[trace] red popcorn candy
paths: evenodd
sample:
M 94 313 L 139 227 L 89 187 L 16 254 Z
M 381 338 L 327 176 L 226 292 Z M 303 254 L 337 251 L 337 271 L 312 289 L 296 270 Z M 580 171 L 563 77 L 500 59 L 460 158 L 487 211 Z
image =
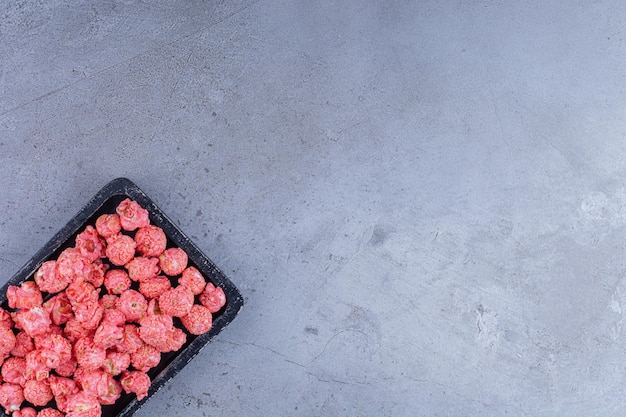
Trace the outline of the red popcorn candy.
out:
M 152 299 L 157 298 L 166 291 L 171 288 L 171 282 L 169 278 L 162 276 L 158 276 L 144 282 L 139 283 L 139 292 L 143 294 L 147 299 Z
M 34 349 L 34 343 L 32 338 L 24 331 L 20 331 L 16 336 L 16 342 L 15 347 L 11 350 L 10 354 L 15 357 L 25 357 L 26 354 Z
M 47 362 L 46 358 L 42 356 L 39 350 L 36 349 L 26 354 L 25 358 L 26 362 L 25 372 L 24 373 L 27 380 L 35 379 L 38 380 L 42 380 L 48 378 L 51 368 L 47 366 Z
M 2 370 L 1 372 L 3 380 L 6 382 L 19 385 L 23 387 L 26 381 L 25 371 L 26 365 L 26 361 L 24 358 L 14 357 L 10 357 L 5 360 L 2 366 Z
M 144 344 L 143 340 L 141 339 L 138 327 L 132 324 L 128 324 L 124 326 L 124 335 L 122 341 L 115 348 L 120 352 L 134 353 L 136 350 Z
M 167 239 L 165 234 L 159 226 L 148 225 L 138 229 L 135 235 L 134 239 L 137 245 L 137 251 L 145 257 L 157 257 L 163 253 L 167 245 Z
M 25 407 L 18 410 L 14 411 L 12 415 L 12 417 L 38 417 L 38 413 L 37 412 L 34 408 L 29 407 Z
M 187 267 L 182 273 L 182 277 L 178 279 L 179 285 L 185 286 L 191 290 L 194 295 L 198 295 L 203 292 L 206 285 L 206 282 L 202 274 L 194 267 Z
M 5 327 L 0 327 L 0 356 L 4 356 L 9 354 L 16 346 L 16 337 L 12 330 Z
M 102 214 L 96 221 L 96 229 L 99 235 L 107 239 L 118 234 L 121 230 L 121 225 L 119 216 L 116 214 Z
M 212 314 L 208 308 L 202 305 L 193 304 L 190 311 L 186 316 L 181 317 L 181 321 L 184 327 L 193 335 L 199 335 L 208 332 L 212 326 Z
M 48 261 L 43 263 L 36 273 L 34 275 L 35 282 L 40 290 L 49 293 L 57 293 L 66 288 L 70 281 L 65 277 L 61 276 L 58 270 L 56 261 Z
M 179 286 L 168 290 L 159 297 L 159 307 L 163 314 L 170 315 L 174 317 L 181 317 L 188 314 L 194 302 L 194 295 L 189 288 L 183 286 Z
M 8 329 L 13 328 L 14 324 L 11 314 L 2 308 L 0 308 L 0 327 L 4 327 Z
M 162 271 L 167 275 L 172 276 L 180 275 L 187 266 L 188 257 L 184 250 L 179 248 L 169 248 L 164 251 L 159 257 L 159 265 Z
M 49 334 L 44 337 L 40 337 L 35 339 L 36 348 L 40 351 L 40 355 L 45 359 L 46 366 L 53 369 L 62 364 L 71 360 L 72 356 L 72 346 L 69 340 L 59 335 L 53 334 Z
M 222 288 L 216 287 L 211 283 L 209 281 L 206 286 L 204 291 L 199 295 L 199 299 L 200 303 L 209 309 L 213 313 L 217 312 L 225 305 L 226 301 L 226 297 L 224 292 Z
M 119 299 L 120 298 L 115 295 L 111 294 L 105 294 L 100 298 L 99 303 L 99 305 L 105 309 L 105 310 L 115 308 Z
M 42 307 L 35 307 L 30 309 L 18 311 L 15 315 L 15 322 L 18 327 L 26 332 L 29 336 L 33 337 L 50 332 L 51 321 L 49 315 L 44 311 Z
M 53 324 L 58 326 L 64 324 L 68 321 L 73 317 L 73 311 L 69 300 L 65 292 L 61 292 L 43 303 L 43 308 L 49 315 Z
M 63 413 L 53 408 L 44 408 L 38 412 L 36 417 L 64 417 Z
M 147 344 L 145 344 L 136 351 L 131 355 L 131 363 L 134 368 L 140 371 L 146 372 L 150 369 L 158 365 L 160 361 L 161 357 L 159 350 Z
M 127 198 L 118 205 L 116 211 L 119 216 L 122 228 L 127 231 L 132 231 L 138 228 L 144 227 L 149 225 L 149 214 L 147 210 L 143 208 L 136 202 Z
M 78 363 L 78 365 L 88 371 L 100 368 L 103 364 L 106 358 L 106 349 L 96 346 L 92 338 L 88 337 L 84 337 L 77 341 L 74 346 L 74 355 Z
M 105 242 L 95 229 L 91 225 L 87 225 L 85 230 L 76 236 L 76 247 L 85 258 L 92 262 L 105 256 Z
M 125 267 L 128 271 L 128 275 L 132 281 L 143 282 L 147 281 L 157 276 L 160 271 L 158 266 L 159 260 L 156 258 L 136 257 L 126 264 Z
M 140 293 L 131 289 L 123 292 L 119 298 L 117 307 L 125 316 L 127 321 L 134 322 L 141 320 L 145 316 L 148 303 L 144 296 Z
M 79 392 L 68 396 L 68 400 L 66 408 L 66 417 L 101 417 L 101 406 L 97 398 L 84 391 L 79 391 Z
M 43 406 L 47 404 L 52 400 L 53 396 L 51 389 L 47 380 L 30 380 L 25 383 L 25 385 L 23 389 L 23 393 L 25 400 L 36 406 Z
M 149 376 L 145 373 L 140 371 L 124 371 L 121 378 L 120 382 L 123 388 L 126 393 L 134 393 L 137 395 L 137 399 L 140 400 L 147 396 L 148 390 L 150 386 L 150 380 Z
M 111 350 L 107 351 L 107 355 L 104 363 L 102 369 L 106 372 L 111 375 L 118 375 L 129 367 L 131 362 L 131 355 L 126 352 L 120 352 Z
M 113 269 L 106 272 L 104 279 L 104 284 L 109 294 L 113 294 L 118 295 L 125 291 L 129 289 L 131 285 L 131 281 L 129 276 L 127 272 L 123 270 L 119 269 Z
M 106 256 L 111 263 L 117 266 L 122 266 L 134 259 L 136 243 L 130 236 L 119 234 L 109 238 L 107 241 Z
M 74 248 L 66 248 L 59 256 L 57 260 L 57 269 L 61 278 L 69 283 L 79 280 L 85 279 L 90 273 L 92 268 L 91 263 L 88 259 L 84 257 L 78 249 Z
M 15 309 L 29 309 L 35 307 L 41 306 L 43 301 L 41 292 L 36 283 L 32 281 L 25 281 L 19 286 L 9 286 L 6 293 L 9 307 Z
M 15 411 L 19 410 L 21 405 L 24 400 L 23 390 L 21 386 L 14 384 L 9 383 L 5 383 L 0 386 L 0 404 L 5 410 L 8 415 Z

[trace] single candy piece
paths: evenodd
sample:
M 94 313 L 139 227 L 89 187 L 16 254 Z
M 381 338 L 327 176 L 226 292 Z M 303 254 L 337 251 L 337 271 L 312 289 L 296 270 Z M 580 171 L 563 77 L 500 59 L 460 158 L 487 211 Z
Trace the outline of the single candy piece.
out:
M 191 290 L 194 295 L 198 295 L 204 291 L 206 284 L 206 282 L 203 276 L 196 267 L 188 267 L 182 272 L 182 276 L 178 280 L 179 285 L 185 286 Z
M 99 347 L 106 349 L 114 346 L 120 342 L 123 338 L 124 332 L 124 328 L 111 320 L 102 320 L 102 321 L 96 330 L 95 334 L 93 338 L 94 344 Z
M 96 221 L 96 229 L 100 236 L 104 237 L 106 239 L 116 235 L 121 231 L 121 225 L 119 216 L 116 214 L 102 214 Z
M 107 381 L 106 389 L 106 393 L 97 397 L 99 401 L 102 405 L 111 405 L 115 403 L 120 397 L 122 393 L 122 388 L 121 384 L 110 375 L 107 374 L 106 383 Z
M 96 346 L 92 338 L 88 337 L 84 337 L 77 341 L 74 346 L 74 355 L 79 365 L 88 371 L 90 370 L 94 370 L 102 366 L 106 358 L 106 349 Z
M 57 270 L 62 279 L 70 283 L 80 280 L 84 280 L 90 274 L 92 269 L 91 262 L 81 254 L 80 250 L 73 248 L 67 248 L 61 253 L 57 259 Z
M 99 417 L 101 414 L 101 406 L 96 396 L 91 395 L 83 390 L 69 396 L 68 397 L 66 417 Z
M 15 411 L 19 410 L 21 405 L 24 400 L 23 390 L 22 387 L 16 384 L 6 383 L 0 385 L 0 405 L 3 407 L 7 414 L 11 414 L 14 410 Z
M 158 264 L 160 261 L 156 258 L 136 257 L 126 264 L 125 267 L 128 271 L 128 275 L 132 281 L 140 282 L 144 282 L 149 280 L 157 276 L 160 271 Z
M 199 299 L 200 303 L 209 309 L 213 313 L 217 312 L 225 305 L 226 301 L 226 297 L 224 292 L 221 287 L 215 287 L 212 283 L 208 282 L 203 292 L 199 295 Z
M 167 275 L 172 276 L 180 275 L 187 266 L 188 261 L 188 257 L 186 253 L 183 249 L 179 248 L 169 248 L 164 251 L 159 257 L 159 265 L 162 271 Z
M 169 336 L 173 327 L 173 321 L 171 316 L 165 315 L 151 315 L 143 318 L 140 322 L 139 335 L 144 342 L 156 348 L 161 351 L 168 351 L 167 347 L 169 346 Z
M 149 214 L 147 210 L 143 208 L 136 202 L 127 198 L 118 205 L 116 211 L 120 218 L 120 222 L 123 229 L 127 231 L 132 231 L 138 228 L 144 227 L 149 225 Z
M 193 335 L 199 335 L 208 332 L 212 326 L 212 314 L 208 308 L 202 305 L 194 304 L 191 308 L 189 314 L 180 318 L 184 327 Z
M 49 315 L 53 324 L 56 325 L 61 325 L 67 323 L 73 316 L 73 311 L 69 300 L 65 292 L 61 292 L 48 300 L 43 304 L 43 308 Z
M 38 412 L 36 417 L 64 417 L 63 413 L 58 410 L 51 408 L 48 407 L 43 409 Z
M 25 358 L 26 362 L 26 365 L 24 373 L 27 380 L 35 379 L 38 380 L 43 380 L 48 378 L 50 370 L 51 370 L 49 366 L 47 366 L 47 362 L 46 358 L 42 356 L 39 350 L 36 349 L 26 354 Z
M 52 293 L 57 293 L 66 288 L 70 281 L 65 277 L 61 276 L 57 268 L 57 262 L 53 260 L 51 261 L 44 262 L 34 275 L 35 282 L 41 291 Z
M 28 309 L 41 306 L 43 301 L 41 292 L 37 285 L 34 281 L 25 281 L 19 286 L 9 286 L 6 293 L 9 307 L 15 309 Z
M 144 343 L 140 336 L 139 329 L 136 325 L 130 324 L 126 324 L 124 327 L 124 335 L 122 341 L 115 348 L 120 352 L 133 353 L 140 347 L 144 344 Z
M 120 296 L 118 302 L 117 307 L 125 316 L 127 321 L 134 322 L 141 320 L 145 316 L 148 303 L 144 296 L 140 293 L 131 289 L 123 292 Z
M 123 266 L 134 258 L 136 244 L 134 240 L 129 236 L 121 234 L 118 234 L 107 239 L 106 256 L 111 263 L 117 266 Z
M 77 363 L 75 359 L 74 358 L 70 359 L 70 360 L 59 365 L 55 368 L 55 372 L 60 376 L 65 377 L 71 377 L 74 373 L 77 367 Z
M 19 410 L 13 412 L 12 417 L 38 417 L 38 413 L 37 412 L 34 408 L 30 407 L 24 407 Z
M 40 355 L 45 359 L 46 366 L 53 369 L 62 364 L 71 360 L 72 356 L 72 346 L 69 340 L 68 340 L 62 336 L 54 334 L 49 334 L 42 337 L 36 338 L 35 341 L 36 348 L 40 351 Z
M 87 336 L 91 336 L 95 333 L 95 329 L 87 329 L 73 316 L 65 325 L 63 331 L 65 337 L 73 343 L 82 338 Z
M 108 379 L 111 377 L 101 369 L 94 370 L 85 372 L 81 379 L 81 385 L 84 391 L 88 394 L 98 397 L 102 396 L 107 394 L 108 390 Z
M 144 256 L 149 257 L 158 257 L 166 249 L 167 243 L 166 235 L 160 227 L 152 225 L 150 225 L 139 228 L 136 233 L 134 239 L 137 245 L 137 251 Z
M 139 291 L 148 299 L 152 299 L 157 298 L 166 291 L 170 289 L 172 285 L 170 279 L 164 276 L 158 276 L 144 282 L 139 283 Z
M 64 377 L 59 377 L 52 374 L 48 379 L 53 396 L 58 399 L 60 396 L 66 397 L 69 395 L 74 394 L 80 391 L 80 389 L 76 381 L 72 379 Z
M 97 259 L 91 263 L 91 267 L 88 274 L 85 278 L 86 281 L 92 283 L 95 288 L 99 288 L 103 285 L 104 279 L 105 274 L 109 267 L 108 264 L 103 263 L 101 259 Z
M 102 369 L 106 372 L 112 375 L 118 375 L 129 367 L 131 362 L 131 355 L 128 353 L 111 350 L 107 351 L 107 355 L 104 363 Z
M 121 378 L 120 382 L 123 388 L 126 393 L 134 393 L 137 395 L 137 399 L 140 400 L 147 396 L 148 390 L 150 386 L 150 380 L 149 376 L 145 373 L 140 371 L 124 371 Z
M 44 334 L 49 332 L 52 324 L 49 316 L 42 307 L 35 307 L 30 309 L 18 311 L 15 315 L 15 321 L 17 326 L 26 332 L 29 336 L 34 337 L 38 335 Z
M 130 278 L 128 274 L 125 270 L 119 269 L 113 269 L 106 272 L 104 279 L 104 284 L 109 294 L 113 294 L 118 295 L 130 288 L 131 284 Z
M 15 357 L 19 357 L 23 358 L 26 354 L 34 349 L 34 343 L 32 338 L 24 331 L 20 331 L 16 336 L 16 342 L 15 347 L 11 350 L 10 354 Z
M 105 241 L 91 225 L 87 225 L 85 230 L 77 235 L 75 240 L 76 244 L 76 247 L 85 258 L 92 262 L 105 256 Z
M 25 400 L 36 406 L 43 406 L 47 404 L 52 400 L 53 396 L 51 389 L 47 380 L 30 380 L 25 383 L 23 393 Z
M 182 286 L 178 286 L 163 293 L 159 298 L 159 307 L 163 314 L 170 315 L 174 317 L 181 317 L 188 314 L 194 301 L 194 295 L 189 288 Z
M 25 371 L 26 365 L 26 361 L 24 358 L 14 357 L 8 357 L 3 364 L 1 373 L 2 377 L 5 382 L 11 383 L 19 385 L 23 387 L 26 381 Z
M 0 327 L 0 356 L 4 356 L 9 354 L 16 346 L 16 337 L 12 330 L 4 327 Z
M 134 368 L 140 371 L 146 372 L 150 369 L 158 365 L 160 361 L 161 357 L 159 350 L 147 344 L 144 344 L 135 352 L 131 355 L 131 363 Z
M 0 307 L 0 327 L 11 328 L 13 328 L 14 324 L 13 320 L 10 313 Z
M 115 295 L 111 294 L 105 294 L 100 298 L 99 302 L 100 306 L 104 308 L 105 310 L 115 308 L 119 299 L 119 297 Z

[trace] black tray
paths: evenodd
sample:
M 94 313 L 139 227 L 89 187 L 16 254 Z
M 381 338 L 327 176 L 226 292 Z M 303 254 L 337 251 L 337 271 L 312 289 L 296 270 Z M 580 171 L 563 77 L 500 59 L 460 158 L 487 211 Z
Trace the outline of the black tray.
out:
M 123 394 L 114 405 L 102 406 L 102 417 L 128 417 L 135 413 L 146 401 L 172 378 L 216 335 L 235 318 L 243 304 L 243 299 L 239 291 L 217 266 L 198 249 L 195 245 L 156 205 L 149 197 L 132 182 L 125 178 L 117 178 L 101 189 L 71 221 L 64 227 L 17 272 L 0 290 L 0 306 L 10 311 L 5 293 L 9 285 L 19 285 L 22 281 L 30 280 L 43 262 L 56 258 L 65 249 L 74 245 L 76 236 L 87 224 L 95 225 L 95 220 L 104 213 L 113 213 L 118 204 L 126 198 L 130 198 L 136 201 L 144 208 L 148 210 L 151 223 L 162 228 L 168 239 L 168 247 L 175 246 L 182 248 L 188 255 L 190 266 L 194 266 L 210 281 L 224 290 L 227 300 L 223 309 L 213 315 L 213 325 L 209 332 L 199 336 L 187 334 L 187 341 L 180 351 L 162 354 L 159 365 L 147 372 L 152 382 L 147 396 L 139 402 L 134 394 Z M 182 328 L 179 321 L 175 318 L 175 324 Z M 7 416 L 1 409 L 0 416 Z

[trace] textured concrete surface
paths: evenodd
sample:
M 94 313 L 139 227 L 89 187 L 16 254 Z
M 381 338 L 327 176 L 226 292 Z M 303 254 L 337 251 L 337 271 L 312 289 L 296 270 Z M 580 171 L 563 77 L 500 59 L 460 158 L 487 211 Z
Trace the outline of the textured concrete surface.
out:
M 626 218 L 626 55 L 624 2 L 611 0 L 589 2 L 501 1 L 193 1 L 177 2 L 23 0 L 0 3 L 0 281 L 5 282 L 110 179 L 125 175 L 137 183 L 233 280 L 247 300 L 238 318 L 136 415 L 207 416 L 314 415 L 533 416 L 620 416 L 626 414 L 625 250 Z

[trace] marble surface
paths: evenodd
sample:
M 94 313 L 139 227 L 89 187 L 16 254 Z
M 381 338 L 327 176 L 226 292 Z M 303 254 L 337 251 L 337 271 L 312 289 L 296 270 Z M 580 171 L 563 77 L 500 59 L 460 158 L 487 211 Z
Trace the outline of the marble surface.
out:
M 626 227 L 626 50 L 624 27 L 626 3 L 607 0 L 590 2 L 500 1 L 191 1 L 179 2 L 22 0 L 0 4 L 0 282 L 5 282 L 110 179 L 125 176 L 137 183 L 241 289 L 246 303 L 238 317 L 181 372 L 137 413 L 138 417 L 157 415 L 218 416 L 416 416 L 620 416 L 626 413 L 624 398 L 626 280 L 624 255 Z

